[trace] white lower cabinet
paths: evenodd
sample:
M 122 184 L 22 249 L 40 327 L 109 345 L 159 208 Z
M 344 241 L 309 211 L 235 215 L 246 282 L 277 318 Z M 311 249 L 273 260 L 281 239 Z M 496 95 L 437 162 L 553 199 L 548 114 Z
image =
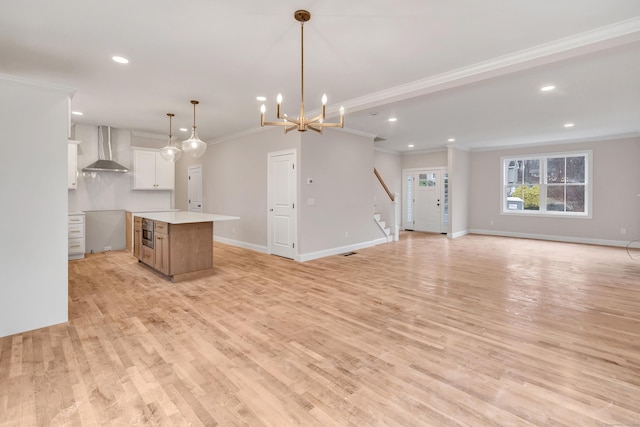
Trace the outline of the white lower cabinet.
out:
M 71 260 L 84 258 L 85 250 L 85 213 L 71 213 L 68 218 L 68 258 Z

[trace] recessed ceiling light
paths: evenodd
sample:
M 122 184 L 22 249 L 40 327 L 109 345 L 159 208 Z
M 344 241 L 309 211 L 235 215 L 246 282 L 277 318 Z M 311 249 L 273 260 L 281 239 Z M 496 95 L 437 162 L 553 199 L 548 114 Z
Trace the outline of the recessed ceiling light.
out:
M 264 96 L 257 96 L 256 99 L 261 102 L 266 101 L 267 98 Z
M 120 56 L 113 56 L 112 59 L 114 61 L 121 64 L 126 64 L 130 61 L 128 59 Z
M 564 126 L 565 128 L 569 128 L 574 127 L 574 123 L 565 123 Z
M 180 128 L 179 130 L 183 132 L 187 132 L 189 130 L 186 128 Z
M 553 85 L 548 85 L 541 88 L 540 91 L 545 92 L 547 92 L 555 90 L 556 87 Z
M 78 111 L 72 111 L 72 114 L 78 116 L 82 116 L 83 114 L 82 112 Z
M 393 117 L 392 117 L 387 120 L 390 122 L 396 122 L 397 120 L 397 118 Z
M 448 142 L 455 142 L 455 138 L 450 138 L 449 137 Z
M 408 144 L 409 149 L 410 148 L 413 148 L 414 146 L 414 144 Z

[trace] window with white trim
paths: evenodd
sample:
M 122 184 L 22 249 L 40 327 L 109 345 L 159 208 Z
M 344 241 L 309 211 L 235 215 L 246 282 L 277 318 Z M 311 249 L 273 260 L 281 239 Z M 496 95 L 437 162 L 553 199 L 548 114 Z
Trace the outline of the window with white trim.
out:
M 591 194 L 590 170 L 592 152 L 560 153 L 530 156 L 502 157 L 502 188 L 501 213 L 506 214 L 516 214 L 557 216 L 590 216 Z

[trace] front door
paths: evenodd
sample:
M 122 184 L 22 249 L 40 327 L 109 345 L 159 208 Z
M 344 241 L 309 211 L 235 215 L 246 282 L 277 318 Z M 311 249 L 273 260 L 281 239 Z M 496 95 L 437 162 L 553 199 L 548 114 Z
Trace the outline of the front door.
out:
M 295 210 L 297 194 L 296 151 L 292 150 L 268 153 L 268 249 L 269 253 L 287 258 L 293 259 L 296 254 L 297 215 Z
M 403 228 L 409 230 L 438 233 L 446 232 L 448 219 L 446 183 L 447 174 L 446 170 L 438 169 L 423 169 L 418 170 L 407 170 L 403 172 L 403 179 L 405 187 L 405 197 L 403 221 Z
M 202 165 L 192 165 L 188 167 L 188 210 L 194 212 L 203 212 L 202 204 Z

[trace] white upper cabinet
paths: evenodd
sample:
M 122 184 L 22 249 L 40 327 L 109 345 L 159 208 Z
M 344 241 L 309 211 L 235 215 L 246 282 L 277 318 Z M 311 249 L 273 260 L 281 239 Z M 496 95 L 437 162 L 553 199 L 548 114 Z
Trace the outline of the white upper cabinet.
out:
M 173 190 L 175 185 L 175 166 L 173 162 L 167 161 L 162 158 L 159 152 L 148 150 L 133 150 L 133 190 Z
M 68 189 L 77 189 L 77 181 L 78 176 L 77 161 L 77 152 L 79 141 L 68 140 Z

